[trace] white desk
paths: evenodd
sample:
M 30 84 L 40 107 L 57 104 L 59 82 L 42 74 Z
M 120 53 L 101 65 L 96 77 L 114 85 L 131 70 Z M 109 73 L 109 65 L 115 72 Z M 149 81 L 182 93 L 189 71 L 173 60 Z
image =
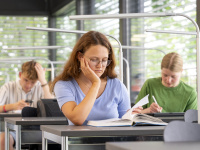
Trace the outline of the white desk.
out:
M 166 142 L 168 143 L 164 142 L 148 141 L 150 142 L 107 142 L 106 145 L 106 150 L 134 150 L 132 149 L 139 150 L 196 150 L 200 149 L 200 142 Z
M 9 148 L 9 133 L 10 129 L 16 131 L 16 150 L 21 150 L 21 133 L 23 130 L 23 126 L 27 126 L 31 127 L 37 125 L 60 125 L 67 124 L 67 119 L 64 117 L 9 117 L 4 119 L 5 121 L 5 145 L 6 150 L 10 149 Z M 39 127 L 38 130 L 33 132 L 32 130 L 32 134 L 40 132 L 41 133 L 41 131 L 39 131 Z M 35 137 L 39 139 L 41 137 Z M 28 130 L 30 131 L 30 127 Z M 27 138 L 29 138 L 28 136 Z
M 76 126 L 58 125 L 41 125 L 40 128 L 42 131 L 42 148 L 43 150 L 47 150 L 48 139 L 49 140 L 62 144 L 61 145 L 62 150 L 68 150 L 69 142 L 68 138 L 71 137 L 94 137 L 121 136 L 121 137 L 126 136 L 146 136 L 163 135 L 163 131 L 165 127 L 166 126 L 154 126 L 126 127 L 101 127 L 81 126 Z

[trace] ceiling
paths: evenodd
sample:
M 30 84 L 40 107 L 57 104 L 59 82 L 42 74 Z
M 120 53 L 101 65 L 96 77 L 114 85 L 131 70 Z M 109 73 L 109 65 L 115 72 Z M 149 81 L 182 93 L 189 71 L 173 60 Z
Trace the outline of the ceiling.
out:
M 5 15 L 7 16 L 11 15 L 24 16 L 48 16 L 54 14 L 72 1 L 74 0 L 0 0 L 0 15 Z

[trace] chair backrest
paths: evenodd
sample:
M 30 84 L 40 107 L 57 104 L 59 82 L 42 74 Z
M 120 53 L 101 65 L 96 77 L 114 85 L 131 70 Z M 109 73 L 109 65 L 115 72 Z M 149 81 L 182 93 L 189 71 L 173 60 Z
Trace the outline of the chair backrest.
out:
M 23 108 L 21 113 L 22 117 L 37 117 L 37 108 L 29 107 L 25 107 Z
M 63 113 L 62 112 L 59 107 L 56 99 L 42 99 L 38 101 L 37 104 L 37 111 L 38 111 L 37 113 L 39 117 L 65 117 Z
M 194 123 L 190 123 L 182 121 L 172 121 L 165 127 L 164 134 L 164 141 L 167 142 L 177 142 L 192 141 L 190 142 L 200 141 L 200 124 Z
M 189 109 L 191 110 L 187 110 L 185 113 L 184 118 L 185 122 L 192 122 L 190 123 L 194 122 L 197 122 L 198 120 L 198 111 L 197 110 Z

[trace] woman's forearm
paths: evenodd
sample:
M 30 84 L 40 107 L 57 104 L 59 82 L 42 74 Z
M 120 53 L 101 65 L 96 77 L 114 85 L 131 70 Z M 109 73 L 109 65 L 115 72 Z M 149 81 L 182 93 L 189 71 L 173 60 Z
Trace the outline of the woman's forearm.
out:
M 82 125 L 88 116 L 94 104 L 95 100 L 96 100 L 100 85 L 99 83 L 93 83 L 90 89 L 85 97 L 80 104 L 76 105 L 71 111 L 72 112 L 68 112 L 68 115 L 66 117 L 76 125 Z

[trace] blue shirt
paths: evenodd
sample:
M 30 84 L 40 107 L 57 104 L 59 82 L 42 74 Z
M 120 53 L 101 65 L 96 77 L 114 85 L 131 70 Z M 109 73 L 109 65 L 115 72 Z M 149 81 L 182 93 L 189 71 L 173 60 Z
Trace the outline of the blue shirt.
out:
M 115 78 L 116 79 L 111 79 L 107 77 L 107 83 L 104 91 L 96 100 L 91 111 L 88 116 L 85 122 L 84 121 L 84 126 L 90 120 L 101 120 L 113 118 L 120 118 L 125 114 L 128 109 L 130 109 L 130 101 L 127 90 L 125 86 L 119 79 Z M 55 84 L 54 91 L 60 108 L 67 102 L 72 101 L 76 102 L 77 105 L 84 99 L 85 95 L 82 91 L 75 79 L 73 79 L 69 81 L 59 81 Z M 69 125 L 73 125 L 73 124 L 69 119 Z

